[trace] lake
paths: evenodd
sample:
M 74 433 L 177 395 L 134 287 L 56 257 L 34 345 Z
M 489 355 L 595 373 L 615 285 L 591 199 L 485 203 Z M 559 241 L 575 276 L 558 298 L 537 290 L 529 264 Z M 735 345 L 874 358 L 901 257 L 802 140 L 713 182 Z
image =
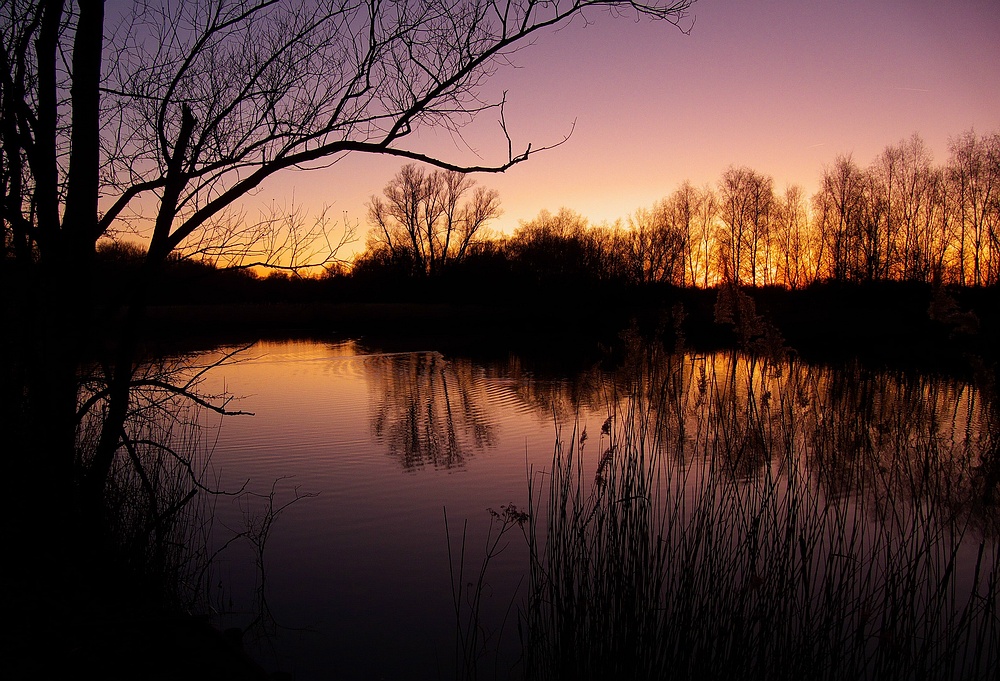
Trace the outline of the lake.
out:
M 514 361 L 486 366 L 432 351 L 380 354 L 355 343 L 286 343 L 254 345 L 239 362 L 211 370 L 202 388 L 211 394 L 227 391 L 239 399 L 231 405 L 255 415 L 226 417 L 214 423 L 212 463 L 222 489 L 234 490 L 248 480 L 248 491 L 268 495 L 274 482 L 276 504 L 287 503 L 296 493 L 317 495 L 297 501 L 279 516 L 266 546 L 267 603 L 277 625 L 277 666 L 294 670 L 297 678 L 437 678 L 454 676 L 455 618 L 449 573 L 447 515 L 457 567 L 465 521 L 467 570 L 480 568 L 491 508 L 526 503 L 528 467 L 549 465 L 558 427 L 572 428 L 575 411 L 573 379 L 534 378 Z M 491 600 L 506 609 L 515 594 L 510 582 L 527 557 L 522 538 L 490 566 Z M 244 553 L 224 560 L 231 589 L 249 602 L 256 574 L 244 571 L 253 558 Z M 258 512 L 265 500 L 241 497 L 230 504 L 220 499 L 216 522 L 235 531 L 243 527 L 243 511 Z M 608 413 L 598 405 L 581 404 L 580 418 L 600 425 Z M 514 623 L 504 635 L 516 644 Z
M 219 627 L 244 629 L 244 647 L 267 669 L 290 673 L 295 679 L 642 677 L 664 668 L 695 675 L 848 678 L 994 678 L 998 670 L 996 481 L 998 473 L 996 407 L 974 384 L 944 377 L 849 367 L 811 366 L 796 360 L 751 359 L 736 353 L 673 353 L 632 340 L 614 362 L 554 374 L 514 355 L 486 360 L 441 354 L 432 347 L 392 353 L 356 340 L 263 342 L 241 349 L 231 346 L 170 359 L 174 380 L 198 377 L 197 390 L 238 415 L 191 407 L 163 432 L 186 447 L 205 487 L 228 495 L 205 495 L 192 541 L 204 544 L 194 586 Z

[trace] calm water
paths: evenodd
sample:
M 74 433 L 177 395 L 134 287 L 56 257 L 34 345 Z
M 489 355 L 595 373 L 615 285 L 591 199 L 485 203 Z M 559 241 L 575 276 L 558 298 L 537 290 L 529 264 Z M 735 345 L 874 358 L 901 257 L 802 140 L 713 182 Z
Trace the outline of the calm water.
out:
M 527 501 L 527 469 L 550 464 L 557 428 L 572 421 L 574 384 L 568 380 L 540 380 L 521 372 L 515 361 L 503 366 L 483 366 L 430 351 L 395 354 L 375 354 L 352 342 L 342 344 L 302 343 L 258 344 L 242 355 L 244 361 L 213 370 L 202 388 L 209 393 L 227 391 L 239 399 L 230 406 L 255 414 L 206 420 L 215 442 L 211 460 L 221 488 L 234 491 L 244 484 L 254 493 L 274 496 L 277 506 L 309 493 L 282 513 L 266 543 L 266 599 L 278 628 L 259 653 L 266 664 L 293 672 L 299 678 L 451 678 L 454 673 L 455 624 L 444 513 L 450 526 L 456 570 L 466 521 L 466 571 L 480 568 L 490 517 L 486 509 Z M 522 575 L 526 554 L 522 538 L 490 565 L 490 608 L 507 609 Z M 245 551 L 232 551 L 220 569 L 226 591 L 232 591 L 234 609 L 252 601 L 255 573 L 246 567 L 254 558 Z M 266 505 L 259 497 L 219 501 L 217 523 L 237 531 L 245 525 L 244 512 L 259 513 Z M 599 430 L 607 409 L 583 404 L 579 417 Z M 516 655 L 516 628 L 502 632 Z M 228 616 L 228 623 L 242 625 L 248 617 Z
M 216 548 L 250 528 L 260 528 L 267 508 L 280 509 L 259 554 L 246 538 L 234 541 L 212 561 L 212 599 L 219 625 L 245 628 L 263 613 L 263 626 L 253 626 L 246 645 L 267 668 L 291 672 L 296 679 L 454 678 L 456 674 L 456 624 L 453 583 L 467 598 L 485 555 L 492 510 L 511 503 L 526 511 L 530 476 L 536 493 L 546 488 L 558 434 L 567 450 L 585 443 L 579 484 L 586 495 L 606 486 L 612 452 L 636 434 L 656 460 L 654 506 L 697 497 L 698 480 L 718 479 L 738 490 L 763 477 L 781 478 L 784 490 L 796 469 L 808 479 L 806 498 L 844 504 L 850 516 L 867 514 L 862 501 L 891 489 L 909 509 L 932 503 L 951 523 L 959 517 L 964 539 L 942 558 L 950 590 L 971 590 L 979 545 L 985 545 L 986 569 L 995 558 L 995 511 L 982 501 L 982 457 L 995 449 L 988 408 L 975 388 L 958 382 L 869 372 L 859 376 L 800 365 L 751 363 L 732 354 L 646 357 L 611 373 L 593 369 L 558 378 L 534 376 L 516 358 L 484 364 L 428 350 L 388 354 L 351 341 L 259 343 L 205 374 L 201 392 L 235 397 L 227 407 L 254 414 L 221 417 L 202 410 L 198 439 L 211 488 L 246 493 L 216 498 L 210 541 Z M 483 676 L 506 678 L 519 673 L 516 616 L 525 601 L 528 553 L 519 528 L 504 537 L 505 550 L 490 561 L 483 589 Z M 222 357 L 231 347 L 186 360 L 201 365 Z M 726 542 L 745 543 L 746 535 L 736 528 Z M 458 585 L 464 533 L 465 574 Z M 545 523 L 544 502 L 534 512 Z

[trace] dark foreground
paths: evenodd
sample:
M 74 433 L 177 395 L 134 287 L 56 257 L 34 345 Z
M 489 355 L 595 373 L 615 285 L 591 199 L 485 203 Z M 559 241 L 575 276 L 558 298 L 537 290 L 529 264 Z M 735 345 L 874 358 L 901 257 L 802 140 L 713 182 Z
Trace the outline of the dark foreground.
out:
M 289 300 L 152 306 L 147 312 L 146 339 L 201 344 L 301 335 L 375 338 L 381 346 L 426 346 L 445 352 L 476 355 L 516 352 L 557 361 L 571 357 L 585 361 L 602 358 L 604 349 L 615 346 L 624 328 L 637 328 L 646 336 L 657 336 L 673 348 L 679 344 L 705 351 L 744 345 L 746 350 L 760 350 L 765 339 L 814 363 L 856 360 L 899 369 L 917 368 L 961 373 L 970 369 L 970 355 L 989 355 L 1000 342 L 1000 288 L 935 289 L 927 285 L 888 282 L 868 285 L 823 284 L 792 292 L 780 287 L 740 291 L 736 319 L 721 319 L 720 301 L 726 293 L 718 289 L 663 289 L 628 298 L 593 293 L 580 297 L 553 299 L 541 290 L 536 298 L 505 303 L 403 302 L 333 302 Z
M 399 302 L 339 303 L 289 300 L 266 303 L 163 305 L 149 308 L 141 336 L 151 351 L 287 336 L 366 336 L 386 349 L 434 349 L 457 354 L 525 353 L 541 364 L 588 363 L 606 358 L 624 329 L 632 327 L 669 345 L 711 349 L 736 345 L 750 351 L 791 350 L 814 362 L 837 362 L 855 359 L 903 369 L 912 367 L 961 374 L 995 374 L 1000 310 L 997 288 L 938 291 L 926 286 L 890 284 L 866 287 L 820 286 L 801 291 L 757 290 L 731 299 L 721 311 L 719 291 L 665 290 L 626 302 L 596 295 L 562 302 L 544 298 L 503 305 Z M 30 565 L 21 565 L 10 582 L 7 602 L 19 632 L 4 642 L 13 678 L 52 678 L 63 672 L 103 678 L 158 679 L 268 679 L 242 652 L 236 637 L 214 630 L 207 621 L 156 606 L 150 607 L 140 593 L 90 580 L 64 585 L 73 595 L 68 603 L 47 602 Z M 22 508 L 16 517 L 22 522 L 29 516 Z M 42 524 L 21 531 L 43 531 Z

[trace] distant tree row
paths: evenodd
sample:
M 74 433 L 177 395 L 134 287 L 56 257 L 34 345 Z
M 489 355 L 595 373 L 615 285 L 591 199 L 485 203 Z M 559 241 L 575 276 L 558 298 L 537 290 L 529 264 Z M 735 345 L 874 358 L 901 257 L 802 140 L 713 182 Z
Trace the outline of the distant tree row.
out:
M 501 214 L 496 192 L 476 187 L 468 176 L 407 166 L 385 187 L 384 198 L 373 198 L 369 206 L 370 234 L 366 249 L 353 264 L 358 273 L 386 269 L 428 276 L 460 265 L 469 258 L 506 260 L 513 270 L 530 271 L 546 278 L 579 277 L 630 283 L 706 287 L 722 283 L 800 287 L 816 281 L 867 282 L 889 280 L 975 285 L 996 284 L 1000 278 L 1000 132 L 981 136 L 969 131 L 949 140 L 950 160 L 938 167 L 918 134 L 886 148 L 865 168 L 850 155 L 841 155 L 822 171 L 820 188 L 810 200 L 796 184 L 778 192 L 771 177 L 747 167 L 729 167 L 715 186 L 696 187 L 687 181 L 661 201 L 610 224 L 590 225 L 586 218 L 564 207 L 556 214 L 544 211 L 506 238 L 489 234 L 484 227 Z

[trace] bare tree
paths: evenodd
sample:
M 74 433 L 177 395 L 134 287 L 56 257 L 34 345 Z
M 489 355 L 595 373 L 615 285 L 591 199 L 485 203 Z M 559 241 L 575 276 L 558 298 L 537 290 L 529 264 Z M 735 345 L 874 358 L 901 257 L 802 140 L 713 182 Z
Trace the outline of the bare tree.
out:
M 698 230 L 697 226 L 703 195 L 688 181 L 684 181 L 669 197 L 670 212 L 673 229 L 673 238 L 667 240 L 677 249 L 673 256 L 677 261 L 670 266 L 673 271 L 672 283 L 683 285 L 687 277 L 688 273 L 692 271 L 689 261 L 691 252 L 690 245 L 691 240 L 697 238 Z M 690 284 L 694 286 L 694 277 L 692 273 Z
M 773 191 L 773 179 L 745 166 L 728 168 L 720 181 L 720 216 L 724 224 L 719 241 L 723 280 L 738 285 L 746 283 L 756 286 L 759 280 L 765 284 L 768 280 L 767 270 L 770 245 L 770 226 L 775 203 Z
M 884 232 L 887 276 L 898 279 L 924 279 L 925 262 L 920 250 L 921 235 L 918 215 L 924 208 L 924 202 L 928 200 L 928 177 L 931 171 L 931 158 L 920 136 L 914 133 L 910 138 L 886 147 L 873 163 L 870 171 L 879 185 L 877 189 L 885 203 L 886 219 Z
M 961 284 L 981 285 L 989 281 L 995 282 L 1000 258 L 996 245 L 1000 229 L 1000 133 L 978 136 L 970 130 L 949 141 L 950 159 L 947 166 L 947 179 L 957 252 L 956 256 L 957 278 Z
M 879 269 L 881 277 L 920 281 L 939 281 L 944 277 L 945 262 L 952 238 L 950 225 L 951 215 L 946 210 L 949 197 L 945 191 L 944 172 L 933 165 L 930 153 L 920 135 L 914 134 L 908 138 L 886 148 L 876 159 L 869 170 L 868 193 L 870 212 L 869 225 L 879 224 Z
M 583 237 L 591 227 L 587 218 L 575 211 L 566 207 L 561 207 L 555 215 L 546 209 L 542 209 L 536 217 L 529 221 L 522 221 L 515 233 L 512 240 L 515 245 L 521 242 L 559 241 Z
M 896 152 L 900 161 L 899 190 L 895 195 L 898 201 L 889 205 L 891 218 L 898 224 L 900 233 L 895 249 L 899 259 L 900 277 L 905 280 L 928 280 L 928 259 L 925 245 L 930 241 L 925 229 L 927 223 L 920 218 L 928 209 L 927 205 L 932 199 L 933 173 L 931 156 L 920 135 L 914 134 L 896 146 Z
M 707 185 L 699 191 L 698 210 L 692 232 L 689 238 L 690 253 L 689 264 L 692 285 L 697 286 L 700 280 L 702 286 L 708 289 L 713 273 L 713 263 L 716 258 L 716 246 L 715 237 L 717 229 L 716 222 L 718 211 L 718 201 L 715 193 L 711 187 Z
M 888 236 L 890 227 L 888 195 L 875 168 L 870 168 L 862 173 L 860 180 L 862 185 L 860 203 L 860 235 L 861 241 L 860 245 L 863 270 L 861 276 L 867 280 L 883 280 L 889 277 L 890 256 L 891 250 Z
M 332 164 L 352 152 L 394 155 L 460 171 L 503 171 L 545 148 L 528 145 L 515 154 L 502 113 L 503 101 L 485 102 L 477 96 L 482 85 L 532 37 L 589 9 L 631 9 L 639 15 L 679 25 L 694 0 L 647 3 L 600 0 L 514 0 L 498 3 L 481 0 L 415 0 L 397 3 L 374 0 L 206 0 L 202 2 L 135 2 L 105 23 L 105 3 L 100 0 L 11 0 L 0 12 L 0 47 L 3 118 L 4 227 L 14 254 L 72 263 L 93 253 L 95 241 L 124 218 L 148 220 L 148 258 L 160 261 L 278 171 Z M 497 110 L 510 154 L 492 164 L 471 166 L 418 152 L 405 145 L 413 131 L 425 127 L 459 128 L 487 110 Z
M 917 233 L 915 248 L 918 254 L 918 272 L 924 281 L 936 284 L 944 283 L 949 276 L 948 258 L 952 243 L 952 230 L 950 222 L 949 195 L 947 191 L 944 168 L 935 166 L 928 169 L 924 179 L 924 187 L 925 199 L 916 215 Z
M 354 240 L 358 228 L 345 217 L 341 229 L 335 229 L 329 207 L 325 207 L 317 214 L 310 216 L 302 205 L 293 201 L 289 203 L 273 201 L 261 208 L 256 219 L 249 219 L 247 211 L 227 212 L 224 219 L 213 220 L 195 233 L 175 251 L 178 257 L 196 259 L 224 269 L 240 269 L 261 268 L 276 272 L 300 275 L 304 269 L 307 274 L 320 267 L 327 268 L 343 267 L 346 261 L 338 256 L 345 245 Z
M 796 184 L 786 188 L 784 195 L 779 201 L 775 223 L 775 236 L 774 241 L 776 277 L 779 282 L 793 289 L 799 288 L 808 281 L 809 260 L 807 226 L 808 228 L 808 215 L 803 189 Z
M 414 164 L 406 164 L 384 188 L 384 198 L 372 197 L 369 203 L 369 221 L 372 227 L 369 237 L 369 250 L 386 250 L 392 260 L 409 262 L 417 274 L 432 276 L 450 263 L 460 262 L 485 225 L 501 214 L 497 191 L 476 186 L 471 177 L 457 171 L 428 171 Z
M 659 283 L 681 284 L 684 276 L 683 267 L 687 236 L 687 222 L 690 218 L 690 206 L 673 195 L 656 203 L 651 209 L 639 208 L 628 219 L 628 228 L 624 233 L 624 256 L 628 263 L 629 279 L 638 284 Z
M 878 244 L 862 238 L 862 216 L 864 200 L 864 174 L 850 155 L 837 157 L 833 164 L 823 169 L 820 191 L 813 197 L 815 224 L 822 246 L 822 270 L 827 276 L 839 281 L 861 278 L 871 278 L 872 268 L 878 268 Z M 860 263 L 859 259 L 863 252 L 870 255 L 865 266 Z M 862 245 L 862 241 L 868 241 L 867 247 Z M 863 277 L 861 272 L 867 272 L 869 276 Z
M 606 269 L 606 259 L 603 246 L 594 236 L 595 228 L 591 226 L 586 218 L 571 209 L 563 207 L 555 214 L 543 208 L 531 221 L 522 222 L 508 242 L 510 255 L 534 276 L 549 281 L 575 282 Z
M 130 295 L 139 304 L 159 264 L 179 248 L 221 257 L 210 241 L 231 239 L 242 201 L 279 171 L 329 166 L 354 153 L 391 155 L 455 171 L 504 171 L 547 147 L 527 144 L 516 151 L 504 117 L 503 100 L 483 101 L 482 86 L 531 39 L 586 12 L 631 10 L 638 16 L 680 26 L 694 0 L 666 0 L 652 3 L 609 0 L 403 0 L 211 0 L 193 1 L 153 0 L 108 4 L 100 0 L 6 0 L 0 7 L 0 214 L 4 232 L 4 265 L 16 261 L 41 275 L 31 279 L 33 300 L 22 308 L 26 317 L 14 327 L 26 331 L 16 348 L 32 366 L 16 399 L 26 401 L 23 449 L 50 453 L 63 478 L 73 465 L 76 355 L 65 339 L 89 337 L 93 308 L 107 292 L 95 289 L 88 267 L 101 237 L 129 228 L 144 236 L 147 265 Z M 472 165 L 424 154 L 407 144 L 417 130 L 434 127 L 455 131 L 485 113 L 497 116 L 508 154 L 489 163 Z M 131 359 L 127 342 L 120 347 L 114 393 L 126 401 Z M 249 261 L 274 262 L 257 253 L 273 231 L 263 230 L 264 240 L 251 248 L 234 239 Z M 110 410 L 108 438 L 119 438 L 114 421 L 128 411 L 124 403 Z M 274 247 L 301 251 L 303 228 Z M 40 480 L 55 471 L 25 472 Z M 71 496 L 68 483 L 55 494 Z

